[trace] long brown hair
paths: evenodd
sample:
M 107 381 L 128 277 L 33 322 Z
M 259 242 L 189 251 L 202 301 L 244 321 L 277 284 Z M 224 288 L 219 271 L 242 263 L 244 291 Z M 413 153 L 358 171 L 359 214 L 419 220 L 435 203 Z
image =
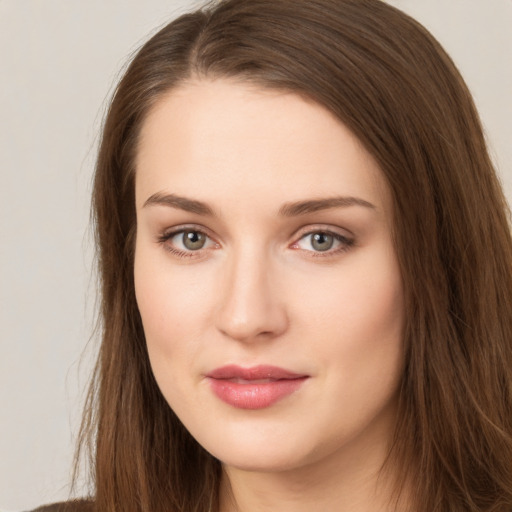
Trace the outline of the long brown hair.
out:
M 140 128 L 150 108 L 165 93 L 188 78 L 234 77 L 271 88 L 297 92 L 325 106 L 353 131 L 379 163 L 394 200 L 394 237 L 406 295 L 405 360 L 397 428 L 388 461 L 398 473 L 397 492 L 407 477 L 411 510 L 418 512 L 511 512 L 512 500 L 512 248 L 506 203 L 487 152 L 480 122 L 468 89 L 449 56 L 420 24 L 379 0 L 224 0 L 176 19 L 151 38 L 138 52 L 117 87 L 105 121 L 95 176 L 93 203 L 101 284 L 102 344 L 83 423 L 82 442 L 92 438 L 96 508 L 100 512 L 216 511 L 221 465 L 192 438 L 164 400 L 153 378 L 134 292 L 133 259 L 136 224 L 134 197 L 134 163 Z

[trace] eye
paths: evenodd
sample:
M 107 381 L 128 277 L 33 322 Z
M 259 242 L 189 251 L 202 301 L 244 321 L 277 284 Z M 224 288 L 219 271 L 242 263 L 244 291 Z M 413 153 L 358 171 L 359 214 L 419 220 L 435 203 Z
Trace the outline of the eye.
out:
M 207 236 L 203 233 L 196 231 L 185 231 L 181 234 L 179 234 L 172 238 L 178 238 L 183 246 L 187 249 L 193 251 L 203 248 L 207 240 Z
M 315 233 L 310 235 L 306 235 L 310 238 L 310 243 L 312 247 L 315 251 L 322 251 L 320 252 L 326 251 L 332 248 L 336 240 L 333 235 L 326 233 Z
M 292 248 L 318 253 L 322 253 L 331 254 L 347 250 L 354 244 L 354 240 L 337 233 L 319 230 L 304 234 L 299 240 L 292 245 Z
M 179 256 L 188 257 L 193 256 L 193 253 L 199 252 L 203 249 L 213 248 L 217 245 L 207 234 L 200 230 L 191 228 L 189 229 L 182 229 L 165 233 L 157 239 L 164 247 L 168 251 Z

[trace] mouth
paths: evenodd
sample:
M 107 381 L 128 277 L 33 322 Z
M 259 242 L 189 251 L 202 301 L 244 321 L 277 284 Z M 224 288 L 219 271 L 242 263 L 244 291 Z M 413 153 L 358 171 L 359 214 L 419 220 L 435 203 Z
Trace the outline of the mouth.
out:
M 263 365 L 247 368 L 234 365 L 228 365 L 214 370 L 206 375 L 213 393 L 222 401 L 235 408 L 255 410 L 267 408 L 297 391 L 309 377 L 308 375 L 296 373 L 279 367 Z

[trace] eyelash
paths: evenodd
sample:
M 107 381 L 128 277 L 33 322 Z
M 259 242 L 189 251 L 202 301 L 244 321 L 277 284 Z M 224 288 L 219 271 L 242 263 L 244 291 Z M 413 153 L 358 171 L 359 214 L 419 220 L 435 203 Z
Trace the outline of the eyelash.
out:
M 330 257 L 349 251 L 355 244 L 355 240 L 348 237 L 327 229 L 317 228 L 319 229 L 310 229 L 302 233 L 291 246 L 295 250 L 301 250 L 310 254 L 311 257 L 320 258 Z M 157 239 L 158 243 L 162 245 L 166 251 L 180 258 L 197 258 L 202 256 L 205 249 L 201 248 L 197 250 L 188 250 L 186 251 L 175 248 L 169 242 L 173 237 L 188 232 L 197 233 L 205 236 L 208 240 L 212 241 L 212 239 L 204 230 L 194 226 L 185 226 L 173 230 L 162 233 Z M 333 250 L 329 249 L 325 251 L 318 251 L 302 249 L 298 246 L 299 242 L 307 237 L 320 234 L 334 237 L 332 238 L 341 245 Z M 215 242 L 217 247 L 220 245 Z
M 162 233 L 157 239 L 158 243 L 162 245 L 165 250 L 178 257 L 183 258 L 196 258 L 202 256 L 203 249 L 199 249 L 195 251 L 191 250 L 186 251 L 175 248 L 169 242 L 172 238 L 180 234 L 184 234 L 186 232 L 198 233 L 204 235 L 207 239 L 212 240 L 212 238 L 202 229 L 192 226 L 186 226 Z
M 319 229 L 308 229 L 308 231 L 302 233 L 292 245 L 295 250 L 301 250 L 308 253 L 311 257 L 318 258 L 326 258 L 335 256 L 348 251 L 355 245 L 355 240 L 334 231 L 327 229 L 317 228 Z M 308 237 L 311 237 L 316 234 L 320 234 L 334 237 L 333 238 L 335 243 L 339 243 L 339 247 L 332 249 L 330 248 L 324 251 L 320 251 L 301 249 L 298 246 L 299 242 Z

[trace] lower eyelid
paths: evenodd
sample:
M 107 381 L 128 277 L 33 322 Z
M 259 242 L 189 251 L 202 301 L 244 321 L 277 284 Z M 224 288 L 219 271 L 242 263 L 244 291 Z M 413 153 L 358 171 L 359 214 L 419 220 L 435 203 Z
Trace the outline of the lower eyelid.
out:
M 309 253 L 310 256 L 316 258 L 324 258 L 335 257 L 347 252 L 351 250 L 355 246 L 355 241 L 347 239 L 342 239 L 339 246 L 325 251 L 305 250 L 303 251 Z

